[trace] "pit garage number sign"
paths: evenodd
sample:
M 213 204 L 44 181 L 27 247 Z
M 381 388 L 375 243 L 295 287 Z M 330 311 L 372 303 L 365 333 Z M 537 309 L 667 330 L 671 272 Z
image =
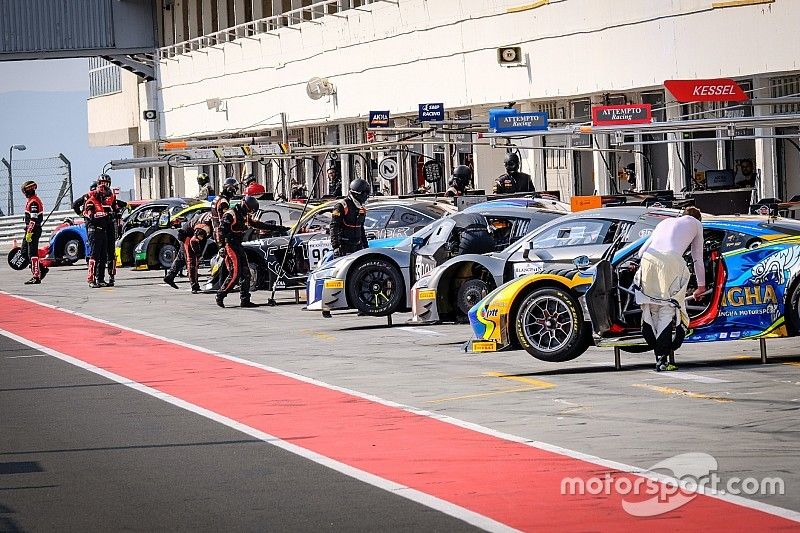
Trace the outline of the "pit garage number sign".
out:
M 399 173 L 399 168 L 398 161 L 394 158 L 390 157 L 386 157 L 380 161 L 378 168 L 379 175 L 383 178 L 387 180 L 393 180 L 397 178 Z

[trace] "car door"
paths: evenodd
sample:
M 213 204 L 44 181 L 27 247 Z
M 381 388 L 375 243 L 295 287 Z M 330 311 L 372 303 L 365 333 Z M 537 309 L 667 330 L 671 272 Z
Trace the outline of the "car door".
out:
M 394 208 L 377 208 L 369 209 L 368 207 L 364 223 L 364 229 L 368 240 L 385 238 L 387 225 L 392 218 L 394 212 Z
M 508 262 L 505 274 L 506 280 L 552 268 L 572 268 L 574 257 L 584 255 L 590 258 L 590 264 L 596 263 L 618 235 L 626 233 L 630 226 L 630 222 L 598 218 L 572 218 L 553 225 L 533 237 L 511 255 Z

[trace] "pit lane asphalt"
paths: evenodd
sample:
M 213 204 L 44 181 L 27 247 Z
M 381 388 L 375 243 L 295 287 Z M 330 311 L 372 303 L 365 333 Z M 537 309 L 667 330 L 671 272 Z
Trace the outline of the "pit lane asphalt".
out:
M 211 295 L 191 295 L 184 280 L 179 292 L 164 286 L 158 272 L 119 272 L 117 288 L 88 290 L 82 267 L 54 268 L 42 286 L 22 286 L 28 274 L 2 270 L 0 290 L 270 366 L 357 391 L 504 432 L 642 468 L 681 453 L 704 452 L 717 458 L 720 477 L 781 477 L 786 485 L 784 495 L 754 495 L 748 497 L 800 512 L 800 461 L 796 460 L 800 443 L 800 348 L 797 339 L 768 340 L 772 365 L 758 365 L 759 343 L 750 340 L 684 346 L 678 353 L 679 372 L 654 373 L 650 355 L 623 354 L 623 372 L 613 372 L 613 351 L 593 348 L 576 360 L 566 364 L 545 364 L 521 352 L 475 355 L 465 354 L 461 345 L 471 337 L 468 325 L 444 325 L 420 328 L 406 327 L 407 314 L 396 315 L 391 329 L 384 320 L 341 314 L 327 320 L 294 304 L 294 293 L 278 293 L 279 306 L 254 309 L 217 308 Z M 209 421 L 178 422 L 181 415 L 169 416 L 170 424 L 179 425 L 176 436 L 163 442 L 202 442 L 202 436 L 188 435 L 188 427 L 202 427 L 209 440 L 250 441 Z M 135 439 L 125 439 L 125 425 L 139 419 L 132 415 L 129 421 L 119 419 L 121 442 L 136 443 Z M 86 371 L 61 369 L 61 373 L 76 379 Z M 107 413 L 106 431 L 110 431 L 119 416 Z M 269 294 L 255 291 L 253 301 L 265 304 Z M 13 363 L 43 365 L 38 358 Z M 220 449 L 230 446 L 255 447 L 246 443 L 215 446 Z M 239 297 L 233 293 L 226 302 L 235 306 Z M 78 418 L 89 408 L 72 410 Z M 96 376 L 85 374 L 90 382 L 99 382 Z M 2 452 L 13 451 L 4 443 Z

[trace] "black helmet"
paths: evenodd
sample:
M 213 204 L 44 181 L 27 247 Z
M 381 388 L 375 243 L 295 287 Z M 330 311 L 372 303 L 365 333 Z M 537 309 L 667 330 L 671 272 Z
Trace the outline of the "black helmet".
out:
M 92 191 L 96 190 L 97 186 L 98 186 L 97 181 L 92 181 L 90 185 L 89 190 Z
M 239 183 L 234 177 L 229 177 L 224 180 L 223 186 L 223 191 L 228 193 L 231 195 L 235 194 L 239 188 Z
M 259 208 L 259 204 L 256 198 L 252 196 L 245 196 L 242 202 L 245 206 L 249 212 L 256 212 Z
M 505 155 L 504 161 L 504 165 L 508 173 L 509 172 L 517 172 L 520 167 L 520 160 L 518 155 L 514 152 L 510 152 Z
M 371 192 L 371 186 L 367 181 L 361 178 L 357 178 L 352 181 L 349 186 L 350 194 L 355 201 L 362 204 L 367 200 Z
M 23 183 L 21 187 L 21 191 L 27 196 L 34 194 L 37 188 L 36 182 L 29 180 Z
M 203 186 L 209 183 L 209 176 L 205 173 L 199 173 L 197 177 L 197 181 L 199 185 Z
M 452 173 L 452 177 L 463 187 L 465 187 L 469 184 L 472 172 L 468 166 L 464 165 L 459 165 L 455 167 Z
M 96 180 L 98 184 L 106 183 L 109 187 L 111 184 L 111 177 L 107 174 L 101 174 Z
M 256 176 L 254 174 L 250 174 L 246 176 L 243 181 L 244 184 L 247 185 L 257 180 Z

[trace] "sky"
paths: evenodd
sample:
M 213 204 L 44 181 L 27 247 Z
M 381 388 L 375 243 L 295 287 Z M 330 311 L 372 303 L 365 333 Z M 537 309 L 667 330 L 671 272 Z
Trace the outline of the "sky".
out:
M 110 160 L 132 157 L 132 147 L 91 148 L 88 143 L 87 120 L 87 100 L 89 92 L 88 59 L 64 59 L 60 60 L 19 61 L 0 61 L 0 157 L 8 159 L 9 146 L 23 144 L 28 148 L 24 151 L 14 151 L 14 160 L 51 157 L 63 153 L 71 163 L 75 196 L 82 194 Z M 119 171 L 111 173 L 114 185 L 124 190 L 133 188 L 133 175 L 131 171 Z M 0 207 L 5 208 L 5 198 L 3 203 Z

